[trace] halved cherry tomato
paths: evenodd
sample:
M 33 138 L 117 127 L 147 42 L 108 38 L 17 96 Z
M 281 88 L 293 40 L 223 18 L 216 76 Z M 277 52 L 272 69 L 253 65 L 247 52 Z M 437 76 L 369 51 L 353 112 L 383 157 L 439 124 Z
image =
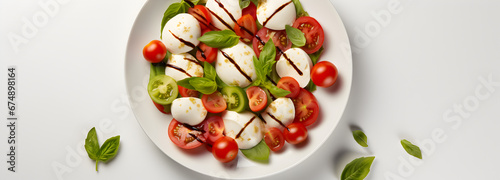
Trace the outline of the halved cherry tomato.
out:
M 257 19 L 256 12 L 257 8 L 255 4 L 252 2 L 250 2 L 249 6 L 245 7 L 247 8 L 242 9 L 242 15 L 246 15 L 247 14 L 251 15 L 254 19 L 255 20 Z
M 212 147 L 212 153 L 215 158 L 221 162 L 225 163 L 229 162 L 233 160 L 237 157 L 238 151 L 238 146 L 236 142 L 233 138 L 227 136 L 223 136 L 216 141 L 215 142 Z
M 338 75 L 338 71 L 335 65 L 332 63 L 328 61 L 320 61 L 320 62 L 313 66 L 311 73 L 311 79 L 315 85 L 322 87 L 328 87 L 332 85 L 336 82 Z
M 323 44 L 324 40 L 324 32 L 322 27 L 317 20 L 309 16 L 304 16 L 299 18 L 294 22 L 293 27 L 298 29 L 302 31 L 304 34 L 306 38 L 306 44 L 302 48 L 306 53 L 311 54 L 319 50 Z
M 284 130 L 284 134 L 283 132 L 284 137 L 288 143 L 293 144 L 297 144 L 302 142 L 307 139 L 308 134 L 307 132 L 307 128 L 301 123 L 293 123 L 289 125 Z
M 292 44 L 287 35 L 285 30 L 278 31 L 274 30 L 272 30 L 264 27 L 258 31 L 256 35 L 253 39 L 253 48 L 257 56 L 258 57 L 264 46 L 270 38 L 272 39 L 276 47 L 280 49 L 283 52 L 291 48 Z M 282 53 L 278 50 L 276 56 L 276 60 L 277 58 L 278 60 Z
M 197 59 L 201 61 L 205 61 L 211 63 L 215 61 L 217 57 L 218 49 L 216 48 L 211 47 L 206 45 L 207 44 L 201 43 L 200 44 L 196 53 L 196 55 Z
M 238 19 L 236 25 L 235 23 L 234 31 L 238 36 L 242 37 L 244 42 L 248 43 L 251 42 L 255 35 L 257 31 L 257 27 L 255 19 L 250 15 L 248 13 L 247 15 L 243 15 L 242 17 Z
M 165 45 L 161 41 L 157 40 L 153 40 L 147 44 L 143 49 L 143 55 L 146 60 L 152 63 L 158 63 L 162 61 L 165 57 L 167 53 L 167 50 Z
M 294 78 L 286 76 L 280 79 L 277 84 L 277 87 L 291 92 L 291 93 L 285 96 L 286 97 L 291 98 L 295 98 L 299 93 L 301 88 L 299 84 Z
M 198 91 L 185 88 L 179 85 L 178 84 L 178 89 L 181 96 L 184 97 L 199 97 L 199 93 Z
M 211 94 L 206 94 L 202 95 L 202 102 L 204 107 L 206 108 L 208 112 L 213 113 L 219 113 L 223 111 L 227 108 L 227 105 L 225 100 L 223 96 L 220 92 L 217 91 Z
M 210 29 L 211 17 L 206 7 L 202 5 L 196 5 L 193 7 L 188 9 L 188 13 L 195 17 L 199 22 L 202 29 Z
M 204 136 L 206 140 L 206 143 L 211 144 L 211 145 L 217 140 L 222 137 L 223 137 L 224 125 L 223 119 L 219 116 L 214 116 L 210 117 L 205 120 L 204 121 L 202 125 L 203 130 L 205 131 Z
M 181 148 L 186 149 L 192 149 L 200 146 L 205 142 L 204 137 L 201 131 L 194 130 L 187 127 L 180 123 L 176 120 L 172 119 L 169 125 L 168 130 L 168 134 L 171 141 L 176 145 Z
M 170 110 L 170 106 L 172 105 L 169 105 L 165 106 L 157 103 L 153 101 L 154 104 L 157 109 L 161 112 L 165 114 L 169 114 L 171 113 Z
M 267 104 L 267 95 L 265 91 L 259 87 L 255 86 L 252 86 L 246 90 L 246 93 L 249 100 L 249 104 L 250 108 L 253 112 L 256 112 L 262 110 Z
M 276 152 L 277 151 L 281 150 L 284 145 L 285 140 L 284 137 L 283 133 L 277 128 L 275 127 L 271 127 L 273 128 L 269 128 L 268 132 L 265 134 L 264 138 L 265 142 L 271 150 Z
M 293 102 L 295 107 L 295 117 L 294 122 L 303 124 L 306 126 L 308 126 L 316 122 L 319 112 L 319 106 L 317 100 L 314 95 L 310 92 L 304 89 L 300 89 L 300 91 L 297 97 L 292 99 Z

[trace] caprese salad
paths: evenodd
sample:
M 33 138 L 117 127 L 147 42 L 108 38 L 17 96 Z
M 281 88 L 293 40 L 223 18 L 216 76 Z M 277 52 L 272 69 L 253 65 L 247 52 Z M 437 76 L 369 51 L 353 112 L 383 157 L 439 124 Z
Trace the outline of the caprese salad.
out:
M 338 75 L 337 68 L 329 61 L 317 62 L 323 50 L 324 31 L 319 22 L 305 12 L 299 0 L 184 0 L 172 4 L 166 9 L 161 24 L 161 40 L 153 40 L 143 48 L 144 58 L 151 63 L 150 79 L 147 88 L 154 105 L 163 113 L 173 116 L 168 128 L 168 136 L 174 144 L 183 149 L 192 149 L 205 145 L 218 161 L 225 162 L 233 161 L 239 150 L 250 159 L 262 162 L 267 161 L 270 151 L 280 151 L 287 141 L 290 144 L 298 144 L 307 140 L 307 127 L 316 122 L 319 112 L 319 105 L 313 93 L 317 86 L 328 87 L 334 84 Z

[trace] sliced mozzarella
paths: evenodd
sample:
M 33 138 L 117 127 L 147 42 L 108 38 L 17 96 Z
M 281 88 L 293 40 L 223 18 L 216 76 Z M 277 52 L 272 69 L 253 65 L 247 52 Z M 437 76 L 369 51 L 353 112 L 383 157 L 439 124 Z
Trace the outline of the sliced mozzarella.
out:
M 171 54 L 171 55 L 168 59 L 167 66 L 165 70 L 165 74 L 173 78 L 174 80 L 179 81 L 186 78 L 191 77 L 202 77 L 203 75 L 203 67 L 202 67 L 200 62 L 197 60 L 191 55 L 187 53 L 184 53 L 180 54 Z
M 240 149 L 248 149 L 253 147 L 261 141 L 263 137 L 263 133 L 264 125 L 261 119 L 253 113 L 249 112 L 238 113 L 233 111 L 225 111 L 222 115 L 225 127 L 224 131 L 225 135 L 235 139 Z M 239 132 L 240 136 L 236 138 Z
M 284 97 L 280 97 L 273 101 L 262 114 L 261 113 L 262 117 L 266 122 L 265 126 L 267 130 L 268 129 L 272 127 L 280 128 L 278 129 L 282 130 L 287 126 L 292 123 L 295 117 L 295 108 L 293 103 L 291 99 L 289 98 Z
M 310 58 L 306 52 L 299 48 L 291 48 L 283 53 L 287 56 L 282 55 L 276 64 L 276 70 L 279 76 L 282 77 L 289 76 L 294 78 L 299 83 L 300 87 L 304 88 L 308 84 L 310 80 L 310 73 L 312 66 L 312 62 Z M 299 70 L 301 73 L 303 74 L 299 74 Z
M 215 66 L 216 72 L 223 82 L 229 85 L 243 87 L 247 86 L 252 82 L 248 79 L 254 80 L 258 77 L 256 76 L 255 67 L 253 63 L 253 58 L 255 54 L 252 48 L 244 43 L 240 41 L 238 44 L 232 47 L 219 50 Z M 228 56 L 229 58 L 225 57 Z
M 174 118 L 181 123 L 185 123 L 189 125 L 194 126 L 199 124 L 204 120 L 207 115 L 207 111 L 203 105 L 201 99 L 197 98 L 189 97 L 183 97 L 185 98 L 180 98 L 176 99 L 172 102 L 171 111 L 172 117 Z
M 210 15 L 211 13 L 212 24 L 217 28 L 221 30 L 229 29 L 233 29 L 237 20 L 242 16 L 242 11 L 239 5 L 239 1 L 237 0 L 208 0 L 206 4 L 207 9 L 208 8 Z
M 295 20 L 296 16 L 296 12 L 294 3 L 290 0 L 259 0 L 259 5 L 256 12 L 258 21 L 265 27 L 275 30 L 284 30 L 286 25 L 292 25 Z
M 200 44 L 198 39 L 201 35 L 201 29 L 198 21 L 191 15 L 186 13 L 182 13 L 177 15 L 168 21 L 165 26 L 162 33 L 162 39 L 168 51 L 172 53 L 177 54 L 183 53 L 191 51 L 195 47 L 191 47 Z

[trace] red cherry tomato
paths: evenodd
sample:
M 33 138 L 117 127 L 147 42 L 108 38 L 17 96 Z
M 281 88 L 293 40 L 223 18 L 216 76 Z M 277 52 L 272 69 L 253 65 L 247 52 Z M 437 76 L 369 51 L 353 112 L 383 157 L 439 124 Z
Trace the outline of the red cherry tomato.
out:
M 202 29 L 210 29 L 211 17 L 206 7 L 202 5 L 196 5 L 193 7 L 188 9 L 188 13 L 195 17 L 199 22 Z
M 200 146 L 205 142 L 204 137 L 201 131 L 197 131 L 189 128 L 180 123 L 176 120 L 172 119 L 169 125 L 168 130 L 168 134 L 171 141 L 176 145 L 181 148 L 186 149 L 192 149 Z
M 251 2 L 250 2 L 249 6 L 245 7 L 247 8 L 242 9 L 242 15 L 244 15 L 248 14 L 252 16 L 255 21 L 257 19 L 256 12 L 257 8 L 255 4 Z
M 243 15 L 240 19 L 238 19 L 236 25 L 235 23 L 234 31 L 238 36 L 242 37 L 244 42 L 248 43 L 251 42 L 257 31 L 257 27 L 255 19 L 250 15 L 248 13 L 247 15 Z
M 316 122 L 319 112 L 319 106 L 317 100 L 312 93 L 304 89 L 301 89 L 297 97 L 292 99 L 293 102 L 295 107 L 295 117 L 294 122 L 297 123 L 301 123 L 305 125 L 306 126 L 308 126 Z
M 220 161 L 221 162 L 226 163 L 231 161 L 235 159 L 238 153 L 238 146 L 235 140 L 227 136 L 223 136 L 216 141 L 215 142 L 212 147 L 212 153 L 216 159 Z
M 197 59 L 201 61 L 205 61 L 211 63 L 212 63 L 216 60 L 217 56 L 218 50 L 217 48 L 213 48 L 201 42 L 196 53 L 196 55 Z
M 294 78 L 290 77 L 287 76 L 280 79 L 277 84 L 277 87 L 291 92 L 291 93 L 285 96 L 286 97 L 291 98 L 295 98 L 299 93 L 301 88 L 299 84 Z
M 167 50 L 165 45 L 161 41 L 157 40 L 153 40 L 147 44 L 143 49 L 143 55 L 146 60 L 152 63 L 158 63 L 162 61 L 165 57 L 167 53 Z
M 225 100 L 223 96 L 220 92 L 217 91 L 211 94 L 206 94 L 202 95 L 202 102 L 204 107 L 206 108 L 208 112 L 213 113 L 219 113 L 223 111 L 227 108 L 227 105 Z
M 262 51 L 265 44 L 270 39 L 272 39 L 275 46 L 284 52 L 289 49 L 291 48 L 292 44 L 287 35 L 285 30 L 278 31 L 274 30 L 271 30 L 267 28 L 264 27 L 258 31 L 256 35 L 253 39 L 253 48 L 258 58 L 259 55 L 260 57 L 260 52 Z M 276 59 L 279 59 L 281 52 L 277 50 Z
M 322 61 L 313 66 L 311 73 L 311 78 L 314 84 L 321 87 L 328 87 L 332 85 L 336 82 L 338 75 L 338 71 L 335 65 L 328 61 Z
M 184 97 L 199 97 L 199 93 L 198 91 L 185 88 L 179 85 L 178 84 L 178 89 L 181 96 Z
M 276 152 L 277 151 L 281 150 L 283 148 L 285 140 L 283 133 L 277 128 L 273 127 L 268 130 L 264 137 L 265 142 L 271 150 Z
M 267 95 L 265 91 L 259 87 L 255 86 L 252 86 L 246 90 L 246 93 L 249 100 L 249 104 L 250 108 L 253 112 L 256 112 L 262 110 L 267 104 Z
M 217 140 L 222 137 L 223 137 L 224 125 L 223 119 L 219 116 L 214 116 L 210 117 L 205 120 L 204 121 L 202 125 L 203 130 L 205 131 L 204 136 L 206 140 L 206 143 L 211 144 L 212 144 Z
M 304 34 L 306 38 L 306 44 L 302 48 L 306 53 L 310 54 L 315 52 L 319 50 L 323 44 L 324 40 L 324 32 L 322 27 L 317 20 L 309 16 L 304 16 L 299 18 L 294 22 L 293 27 L 298 29 L 302 31 Z
M 299 123 L 292 123 L 285 128 L 283 135 L 287 142 L 291 144 L 298 144 L 306 140 L 308 135 L 307 130 L 307 129 L 303 124 Z

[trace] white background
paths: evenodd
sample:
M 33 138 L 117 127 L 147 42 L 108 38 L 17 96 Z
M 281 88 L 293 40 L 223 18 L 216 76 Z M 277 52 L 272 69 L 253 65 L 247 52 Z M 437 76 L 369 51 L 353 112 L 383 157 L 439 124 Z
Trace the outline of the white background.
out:
M 332 0 L 334 5 L 345 23 L 353 51 L 353 84 L 349 102 L 341 121 L 332 135 L 322 147 L 308 159 L 293 168 L 265 179 L 338 179 L 345 164 L 356 157 L 372 155 L 377 156 L 367 179 L 379 180 L 459 179 L 493 179 L 498 170 L 500 146 L 497 142 L 500 112 L 500 30 L 500 1 L 446 0 L 441 1 L 381 0 L 374 1 L 358 0 Z M 1 87 L 6 87 L 7 67 L 15 64 L 18 70 L 18 104 L 17 155 L 16 174 L 7 170 L 7 130 L 6 123 L 0 123 L 0 179 L 213 179 L 185 168 L 164 155 L 147 137 L 135 119 L 129 107 L 124 82 L 124 59 L 127 40 L 135 18 L 145 1 L 141 0 L 120 1 L 116 0 L 68 0 L 64 1 L 38 0 L 23 1 L 1 0 L 0 5 L 0 81 Z M 94 163 L 85 154 L 82 143 L 88 130 L 95 126 L 103 131 L 99 136 L 100 140 L 119 134 L 122 139 L 119 153 L 113 161 L 101 164 L 97 173 L 94 169 Z M 408 139 L 421 147 L 424 152 L 422 162 L 406 154 L 399 143 L 400 139 Z M 369 148 L 361 148 L 353 139 L 351 133 L 353 126 L 360 127 L 368 135 Z M 56 2 L 58 9 L 49 15 L 38 3 Z M 6 88 L 1 88 L 0 93 L 2 118 L 6 117 Z M 37 17 L 36 31 L 22 32 L 25 25 L 34 22 L 33 17 Z M 22 44 L 14 45 L 8 39 L 15 35 L 25 39 Z M 488 88 L 483 81 L 493 81 Z

